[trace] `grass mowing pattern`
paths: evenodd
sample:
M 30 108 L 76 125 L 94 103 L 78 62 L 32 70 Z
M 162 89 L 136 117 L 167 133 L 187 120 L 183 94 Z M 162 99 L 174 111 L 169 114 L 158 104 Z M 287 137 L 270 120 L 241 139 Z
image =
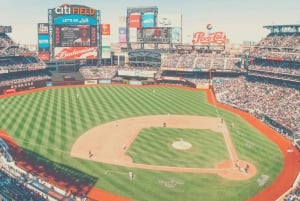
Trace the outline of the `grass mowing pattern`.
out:
M 137 176 L 134 182 L 128 180 L 128 168 L 92 162 L 69 157 L 69 150 L 74 142 L 82 133 L 90 128 L 102 123 L 118 119 L 144 115 L 167 114 L 184 114 L 193 115 L 216 116 L 216 108 L 210 105 L 206 101 L 205 93 L 197 91 L 192 91 L 167 87 L 155 88 L 155 94 L 152 88 L 138 88 L 114 86 L 98 86 L 96 87 L 57 89 L 0 99 L 0 105 L 5 107 L 0 114 L 0 128 L 5 130 L 14 137 L 19 145 L 36 153 L 55 163 L 66 164 L 98 179 L 96 186 L 103 189 L 141 201 L 157 200 L 170 201 L 178 201 L 187 200 L 191 201 L 208 200 L 213 201 L 222 200 L 244 200 L 262 190 L 266 186 L 258 187 L 256 179 L 263 174 L 270 175 L 267 185 L 271 183 L 282 168 L 282 156 L 278 148 L 251 126 L 236 115 L 218 109 L 219 114 L 223 116 L 226 123 L 235 122 L 236 128 L 229 128 L 231 133 L 233 142 L 241 159 L 250 161 L 258 167 L 258 176 L 246 181 L 229 181 L 221 178 L 216 175 L 208 174 L 171 173 L 155 171 L 134 170 Z M 175 179 L 181 183 L 172 188 L 166 187 L 161 183 Z M 256 143 L 254 147 L 248 148 L 245 144 L 247 140 Z M 104 173 L 108 170 L 121 172 L 125 174 Z M 80 95 L 79 99 L 75 98 L 77 93 Z
M 202 168 L 214 168 L 216 164 L 223 160 L 229 160 L 229 155 L 224 139 L 223 134 L 214 132 L 210 130 L 190 129 L 162 128 L 147 128 L 142 130 L 128 150 L 128 154 L 132 157 L 135 163 L 141 163 L 155 165 L 185 167 Z M 191 148 L 187 150 L 177 150 L 172 147 L 172 143 L 181 139 L 192 144 Z

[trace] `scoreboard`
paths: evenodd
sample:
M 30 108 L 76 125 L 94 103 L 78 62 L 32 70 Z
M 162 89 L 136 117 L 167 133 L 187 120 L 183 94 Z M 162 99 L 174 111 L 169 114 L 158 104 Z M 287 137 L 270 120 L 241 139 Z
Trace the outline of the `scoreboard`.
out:
M 54 43 L 56 47 L 64 47 L 85 46 L 97 46 L 97 27 L 94 25 L 90 25 L 92 26 L 85 25 L 83 29 L 82 27 L 84 26 L 76 25 L 66 25 L 62 26 L 55 26 L 54 31 Z M 79 40 L 82 36 L 83 30 L 87 31 L 86 32 L 86 40 Z
M 137 42 L 150 43 L 169 43 L 170 41 L 170 29 L 166 27 L 153 27 L 151 28 L 138 28 L 137 31 Z
M 102 44 L 101 32 L 100 11 L 84 5 L 63 4 L 55 8 L 48 9 L 48 25 L 40 23 L 40 27 L 45 29 L 48 28 L 48 33 L 39 33 L 39 54 L 42 56 L 48 54 L 48 57 L 44 56 L 45 59 L 67 60 L 88 59 L 96 59 L 101 58 L 102 54 L 101 50 Z

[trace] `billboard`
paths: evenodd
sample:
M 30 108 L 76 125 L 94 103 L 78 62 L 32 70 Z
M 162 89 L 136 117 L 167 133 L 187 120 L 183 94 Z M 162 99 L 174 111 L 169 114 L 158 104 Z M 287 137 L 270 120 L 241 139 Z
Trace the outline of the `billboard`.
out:
M 97 28 L 96 26 L 82 25 L 64 25 L 62 26 L 55 26 L 54 29 L 54 43 L 56 47 L 64 47 L 83 46 L 97 46 Z
M 46 61 L 50 60 L 50 52 L 40 52 L 39 51 L 38 56 L 41 60 Z
M 49 34 L 49 30 L 48 23 L 38 23 L 38 34 Z
M 97 57 L 97 47 L 55 47 L 54 50 L 54 58 L 57 59 L 73 60 L 74 59 L 96 59 Z
M 137 42 L 148 43 L 169 43 L 170 41 L 170 32 L 169 28 L 165 27 L 160 28 L 156 27 L 152 28 L 139 28 L 137 32 Z
M 195 34 L 194 32 L 192 43 L 195 45 L 210 45 L 208 44 L 216 45 L 220 45 L 225 43 L 226 41 L 226 34 L 222 32 L 215 32 L 207 34 L 207 35 L 203 32 L 196 32 Z
M 146 28 L 149 27 L 154 27 L 155 25 L 155 17 L 154 13 L 144 13 L 142 16 L 142 27 Z
M 132 28 L 137 28 L 141 26 L 141 18 L 140 14 L 131 14 L 129 17 L 129 27 Z
M 101 24 L 101 35 L 110 35 L 110 24 Z
M 129 41 L 132 42 L 137 42 L 137 28 L 129 28 Z
M 53 22 L 53 24 L 58 25 L 73 25 L 77 24 L 78 25 L 82 24 L 89 25 L 97 25 L 97 13 L 95 9 L 93 8 L 82 5 L 77 5 L 63 4 L 58 7 L 51 9 L 49 9 L 52 14 Z
M 102 46 L 102 58 L 111 58 L 111 47 L 109 46 Z
M 82 5 L 63 4 L 55 8 L 48 9 L 48 19 L 49 50 L 51 59 L 75 59 L 84 57 L 85 58 L 95 58 L 94 54 L 95 55 L 101 56 L 101 49 L 99 48 L 101 45 L 101 34 L 100 30 L 102 30 L 100 26 L 100 11 L 90 7 Z M 69 55 L 71 51 L 73 55 Z M 109 31 L 105 34 L 109 34 L 110 30 Z M 44 53 L 43 51 L 38 53 Z
M 120 43 L 124 43 L 128 41 L 127 40 L 126 35 L 127 37 L 126 31 L 126 27 L 119 27 L 119 41 Z
M 171 42 L 174 43 L 181 43 L 182 41 L 182 32 L 181 27 L 175 27 L 171 28 Z
M 39 34 L 38 37 L 38 48 L 41 49 L 45 48 L 49 48 L 49 35 L 43 34 Z
M 181 14 L 158 14 L 157 17 L 157 27 L 181 27 L 182 25 L 182 18 Z

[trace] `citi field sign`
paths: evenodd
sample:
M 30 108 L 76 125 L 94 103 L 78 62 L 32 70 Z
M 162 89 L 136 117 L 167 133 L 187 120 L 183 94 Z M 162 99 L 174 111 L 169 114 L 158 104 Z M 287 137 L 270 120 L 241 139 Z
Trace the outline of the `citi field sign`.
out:
M 53 12 L 53 17 L 57 17 L 61 15 L 80 15 L 91 16 L 95 17 L 96 13 L 96 9 L 82 5 L 75 5 L 67 4 L 63 4 L 58 7 L 54 8 L 52 14 Z
M 51 13 L 53 21 L 53 24 L 58 25 L 97 25 L 97 14 L 98 16 L 100 11 L 93 8 L 82 5 L 77 5 L 63 4 L 53 9 L 49 9 L 49 13 Z

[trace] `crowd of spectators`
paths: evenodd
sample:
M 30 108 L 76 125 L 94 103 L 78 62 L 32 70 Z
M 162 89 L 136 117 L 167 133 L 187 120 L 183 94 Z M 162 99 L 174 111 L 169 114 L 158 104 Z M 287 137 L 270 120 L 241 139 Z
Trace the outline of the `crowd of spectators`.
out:
M 20 171 L 16 169 L 13 167 L 15 163 L 12 157 L 9 152 L 9 148 L 5 142 L 0 137 L 0 200 L 5 200 L 12 201 L 10 200 L 27 201 L 42 201 L 47 200 L 45 195 L 43 195 L 37 191 L 29 188 L 26 184 L 26 175 L 24 171 Z
M 252 47 L 248 49 L 246 49 L 244 53 L 245 55 L 249 55 L 250 57 L 261 58 L 275 58 L 288 61 L 300 61 L 300 54 L 299 50 L 300 46 L 300 35 L 296 33 L 292 34 L 285 34 L 281 33 L 283 34 L 271 34 L 264 38 Z
M 249 70 L 253 69 L 255 70 L 259 70 L 263 71 L 276 73 L 280 74 L 284 74 L 295 75 L 300 76 L 300 63 L 282 62 L 277 62 L 265 60 L 261 60 L 260 62 L 255 62 L 255 64 L 249 66 Z
M 299 201 L 300 199 L 300 174 L 298 174 L 291 189 L 290 189 L 279 198 L 278 201 Z
M 288 52 L 277 49 L 278 50 L 272 49 L 270 50 L 269 48 L 261 47 L 254 47 L 250 49 L 252 50 L 245 50 L 244 54 L 248 55 L 252 57 L 259 58 L 268 58 L 266 57 L 276 58 L 289 61 L 300 61 L 300 53 L 295 51 L 293 52 Z
M 291 190 L 284 196 L 283 201 L 299 201 L 300 199 L 300 186 L 297 187 Z
M 88 199 L 83 199 L 86 198 L 86 194 L 76 196 L 73 192 L 66 191 L 56 187 L 52 184 L 48 183 L 47 179 L 43 180 L 29 172 L 26 171 L 17 166 L 13 158 L 10 154 L 10 149 L 2 138 L 0 138 L 0 201 L 47 201 L 62 200 L 66 201 L 85 200 L 90 200 Z M 9 161 L 5 155 L 9 155 Z
M 11 39 L 8 35 L 4 33 L 0 33 L 0 53 L 1 55 L 2 51 L 11 46 L 15 46 L 16 45 L 12 39 L 11 41 Z
M 300 43 L 300 35 L 295 33 L 296 34 L 271 34 L 261 40 L 257 45 L 261 46 L 274 47 L 278 47 L 291 48 L 293 49 L 297 47 Z
M 1 191 L 0 196 L 2 196 L 2 200 L 6 200 L 31 201 L 44 201 L 48 200 L 47 197 L 46 197 L 42 195 L 38 192 L 29 188 L 27 188 L 25 184 L 21 181 L 15 178 L 14 178 L 4 171 L 0 171 L 0 187 Z
M 162 62 L 161 66 L 163 67 L 178 68 L 190 68 L 211 69 L 209 68 L 220 70 L 233 70 L 240 69 L 240 63 L 241 59 L 236 57 L 232 57 L 221 53 L 203 53 L 191 52 L 193 53 L 183 54 L 174 53 L 170 54 L 167 54 L 162 57 Z
M 7 48 L 9 46 L 9 42 L 5 39 L 0 37 L 0 48 L 1 50 Z
M 10 57 L 11 56 L 0 59 L 0 71 L 4 71 L 11 72 L 25 71 L 29 70 L 30 71 L 44 69 L 46 68 L 46 64 L 36 56 L 16 56 Z
M 15 85 L 32 82 L 39 81 L 44 81 L 51 80 L 51 75 L 46 71 L 33 71 L 29 72 L 23 73 L 5 74 L 2 74 L 0 77 L 0 87 L 6 86 Z
M 214 83 L 213 86 L 216 96 L 217 100 L 222 103 L 227 104 L 240 109 L 244 111 L 247 111 L 257 116 L 261 116 L 265 115 L 267 116 L 281 125 L 291 130 L 299 130 L 300 128 L 299 121 L 300 123 L 300 98 L 300 90 L 296 88 L 285 86 L 284 84 L 278 85 L 271 84 L 267 82 L 258 81 L 251 81 L 247 80 L 245 76 L 241 76 L 237 78 L 225 79 L 219 83 Z
M 255 75 L 267 77 L 284 80 L 288 80 L 300 83 L 300 64 L 299 62 L 281 61 L 273 61 L 261 59 L 255 59 L 254 63 L 250 65 L 249 64 L 248 70 L 249 68 L 249 75 Z
M 79 71 L 86 80 L 93 79 L 111 79 L 116 75 L 118 67 L 116 66 L 87 66 L 85 67 L 81 67 L 79 70 Z

